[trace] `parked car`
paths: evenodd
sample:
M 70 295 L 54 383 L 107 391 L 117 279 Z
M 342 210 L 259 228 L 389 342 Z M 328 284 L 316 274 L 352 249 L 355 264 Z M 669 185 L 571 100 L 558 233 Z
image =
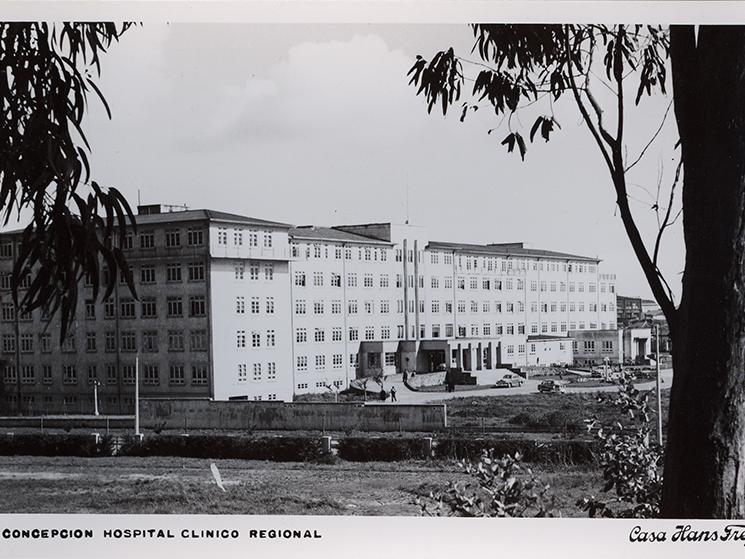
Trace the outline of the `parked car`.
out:
M 602 373 L 601 372 L 597 370 L 593 370 L 590 376 L 592 377 L 590 378 L 600 378 L 602 377 Z
M 557 381 L 553 380 L 545 380 L 538 385 L 538 391 L 542 393 L 561 393 L 565 392 L 565 388 L 563 384 Z
M 513 373 L 507 373 L 500 380 L 496 382 L 495 387 L 498 388 L 503 388 L 518 387 L 522 385 L 524 381 L 524 379 L 518 375 Z

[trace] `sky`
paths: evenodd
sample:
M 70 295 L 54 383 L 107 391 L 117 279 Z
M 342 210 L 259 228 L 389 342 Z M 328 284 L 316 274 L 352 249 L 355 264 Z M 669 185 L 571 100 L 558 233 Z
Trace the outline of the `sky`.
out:
M 504 123 L 485 107 L 461 124 L 458 111 L 427 114 L 425 102 L 408 83 L 407 73 L 418 53 L 427 58 L 449 45 L 471 59 L 472 33 L 464 24 L 297 24 L 149 23 L 131 30 L 103 56 L 99 84 L 113 112 L 111 121 L 94 98 L 84 126 L 92 147 L 92 179 L 119 188 L 132 203 L 186 204 L 191 208 L 210 208 L 299 225 L 327 225 L 389 221 L 426 226 L 432 240 L 480 243 L 524 242 L 526 246 L 601 257 L 603 272 L 616 273 L 619 294 L 651 297 L 615 209 L 615 196 L 600 154 L 571 99 L 561 100 L 553 107 L 561 128 L 550 142 L 530 145 L 525 162 L 499 145 L 507 132 Z M 659 175 L 668 186 L 675 166 L 673 147 L 677 138 L 671 110 L 661 134 L 630 175 L 632 207 L 650 247 L 657 229 L 652 209 Z M 632 107 L 627 126 L 629 161 L 635 156 L 658 127 L 671 99 L 659 95 Z M 677 294 L 685 252 L 678 226 L 664 238 L 661 266 Z M 540 106 L 512 121 L 526 136 Z M 597 94 L 602 102 L 611 101 L 598 81 Z

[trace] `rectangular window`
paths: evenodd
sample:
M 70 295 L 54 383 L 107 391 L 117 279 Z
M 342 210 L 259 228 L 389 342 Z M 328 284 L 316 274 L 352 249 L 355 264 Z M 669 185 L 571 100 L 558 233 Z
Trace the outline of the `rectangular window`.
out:
M 179 296 L 172 297 L 167 297 L 167 317 L 179 317 L 183 316 L 183 309 L 182 298 Z
M 204 234 L 203 230 L 199 229 L 189 229 L 187 232 L 187 244 L 190 246 L 202 246 L 204 243 Z
M 141 301 L 141 318 L 157 318 L 157 306 L 155 298 L 143 298 Z
M 133 385 L 135 382 L 135 365 L 122 365 L 122 384 Z
M 120 303 L 120 317 L 126 319 L 135 318 L 135 302 L 131 299 L 123 299 Z
M 25 333 L 20 335 L 20 353 L 33 353 L 34 348 L 33 347 L 33 343 L 34 335 L 30 333 Z
M 184 351 L 184 335 L 182 330 L 169 330 L 167 334 L 168 338 L 168 351 L 177 352 Z
M 141 266 L 141 284 L 152 284 L 156 282 L 155 267 L 151 265 Z
M 169 367 L 169 384 L 172 385 L 179 386 L 184 385 L 185 381 L 184 370 L 184 365 L 180 364 L 171 364 Z
M 86 352 L 97 352 L 96 341 L 96 332 L 86 332 Z
M 188 263 L 188 281 L 203 281 L 205 278 L 205 268 L 203 263 Z
M 35 379 L 35 371 L 33 365 L 25 365 L 21 367 L 21 384 L 35 384 L 36 380 Z
M 182 267 L 180 263 L 175 263 L 173 264 L 168 264 L 166 268 L 166 281 L 171 283 L 176 282 L 182 282 Z
M 166 233 L 166 247 L 171 248 L 176 248 L 181 246 L 181 239 L 179 230 L 167 230 Z
M 64 374 L 62 376 L 63 380 L 63 384 L 69 385 L 73 384 L 77 384 L 78 381 L 77 372 L 75 365 L 64 365 L 62 369 Z
M 208 370 L 207 365 L 192 365 L 192 380 L 191 385 L 198 386 L 207 385 L 209 380 L 208 374 Z
M 207 330 L 192 330 L 190 333 L 190 351 L 207 351 Z
M 155 248 L 154 233 L 152 232 L 144 232 L 139 235 L 140 245 L 140 249 L 151 249 Z
M 126 352 L 136 352 L 137 350 L 136 334 L 132 331 L 125 331 L 121 333 L 121 351 Z
M 190 296 L 189 299 L 190 316 L 195 317 L 200 317 L 205 316 L 206 311 L 205 296 Z
M 95 320 L 96 316 L 96 308 L 94 300 L 85 300 L 85 320 Z
M 142 342 L 143 352 L 158 352 L 158 331 L 142 331 Z

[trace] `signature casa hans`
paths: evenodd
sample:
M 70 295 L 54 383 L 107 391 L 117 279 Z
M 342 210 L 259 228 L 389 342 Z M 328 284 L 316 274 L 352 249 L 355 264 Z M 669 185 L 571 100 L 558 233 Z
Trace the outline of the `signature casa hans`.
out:
M 648 531 L 637 525 L 629 532 L 629 541 L 633 543 L 652 542 L 710 542 L 714 541 L 723 542 L 745 542 L 745 524 L 729 524 L 720 529 L 700 530 L 696 530 L 690 525 L 677 525 L 674 531 L 670 532 L 662 530 L 652 530 Z

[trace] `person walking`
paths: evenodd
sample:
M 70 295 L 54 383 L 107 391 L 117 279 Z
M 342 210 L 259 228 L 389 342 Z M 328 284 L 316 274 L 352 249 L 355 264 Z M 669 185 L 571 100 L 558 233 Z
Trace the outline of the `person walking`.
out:
M 392 386 L 390 390 L 391 402 L 397 402 L 396 396 L 396 392 L 395 387 Z

